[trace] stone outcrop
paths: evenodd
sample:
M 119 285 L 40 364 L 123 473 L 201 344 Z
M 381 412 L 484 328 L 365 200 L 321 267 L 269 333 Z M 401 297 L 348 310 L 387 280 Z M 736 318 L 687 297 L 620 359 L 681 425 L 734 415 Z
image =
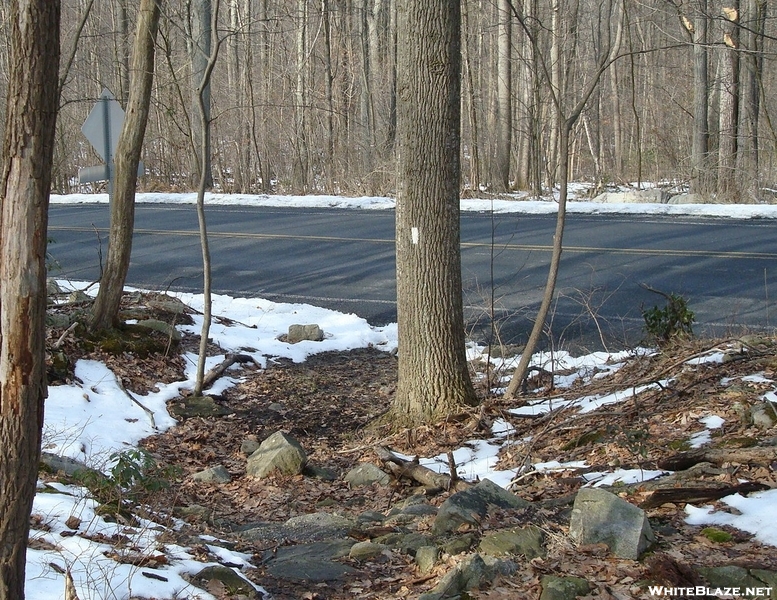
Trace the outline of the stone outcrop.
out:
M 593 488 L 582 488 L 578 493 L 574 503 L 570 524 L 569 535 L 577 543 L 582 545 L 604 543 L 614 555 L 624 559 L 636 560 L 655 540 L 653 532 L 643 510 L 605 490 Z

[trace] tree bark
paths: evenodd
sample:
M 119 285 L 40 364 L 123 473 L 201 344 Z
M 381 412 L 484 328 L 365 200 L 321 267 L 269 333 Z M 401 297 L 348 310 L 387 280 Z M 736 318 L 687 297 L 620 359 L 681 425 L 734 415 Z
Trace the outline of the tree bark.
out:
M 697 0 L 697 8 L 693 23 L 693 59 L 694 93 L 693 97 L 694 111 L 691 157 L 691 192 L 706 195 L 709 191 L 708 183 L 709 175 L 708 171 L 709 117 L 709 81 L 708 68 L 707 33 L 709 17 L 707 10 L 707 0 Z
M 202 170 L 197 192 L 196 210 L 198 218 L 199 233 L 203 266 L 203 322 L 201 327 L 198 358 L 193 392 L 195 396 L 202 396 L 205 380 L 205 365 L 207 357 L 208 338 L 212 319 L 212 275 L 211 258 L 204 202 L 204 198 L 207 185 L 207 172 Z M 201 75 L 202 79 L 196 87 L 200 92 L 198 96 L 197 113 L 199 127 L 204 131 L 209 129 L 209 93 L 205 92 L 210 88 L 211 78 L 218 56 L 222 40 L 218 39 L 217 18 L 221 0 L 214 0 L 214 10 L 211 14 L 210 30 L 209 39 L 215 39 L 215 45 L 211 47 L 211 51 Z M 201 165 L 209 160 L 208 155 L 210 147 L 205 138 L 201 138 L 199 151 Z
M 0 185 L 0 397 L 0 552 L 0 600 L 23 600 L 29 519 L 36 486 L 46 390 L 45 345 L 47 216 L 57 110 L 59 101 L 57 81 L 60 52 L 60 2 L 55 0 L 15 0 L 10 3 L 10 15 L 6 31 L 10 44 L 11 59 L 8 74 L 6 116 Z
M 497 62 L 497 118 L 495 158 L 494 164 L 495 168 L 493 179 L 494 191 L 501 192 L 507 191 L 510 187 L 509 171 L 512 140 L 512 63 L 511 59 L 512 45 L 512 15 L 510 5 L 510 0 L 499 0 L 498 7 Z
M 723 7 L 722 32 L 724 45 L 720 49 L 721 57 L 719 128 L 718 163 L 717 192 L 719 201 L 737 201 L 735 170 L 737 150 L 738 100 L 738 86 L 739 60 L 738 56 L 739 38 L 738 16 L 739 12 L 739 0 L 733 0 L 730 7 Z
M 204 173 L 206 189 L 213 188 L 212 166 L 210 156 L 210 148 L 211 140 L 210 132 L 211 92 L 209 83 L 202 91 L 199 87 L 203 81 L 203 74 L 207 66 L 211 51 L 211 28 L 212 0 L 197 0 L 191 4 L 193 11 L 191 25 L 192 36 L 191 47 L 192 118 L 191 123 L 193 127 L 193 147 L 195 158 L 195 169 L 193 181 L 198 184 Z M 199 110 L 200 96 L 203 96 L 206 113 L 205 128 L 201 129 L 201 122 L 196 116 Z M 199 150 L 204 144 L 209 149 L 204 158 L 204 163 L 199 162 L 200 154 Z
M 134 226 L 134 215 L 137 174 L 149 112 L 154 70 L 155 41 L 160 17 L 160 0 L 140 0 L 132 61 L 130 94 L 124 122 L 115 153 L 115 170 L 114 193 L 110 209 L 111 217 L 106 265 L 92 313 L 91 327 L 96 330 L 114 327 L 117 323 L 122 293 L 129 267 Z
M 462 296 L 459 211 L 460 85 L 460 4 L 444 0 L 399 0 L 398 5 L 398 174 L 396 206 L 397 301 L 399 347 L 397 392 L 393 406 L 394 425 L 414 425 L 436 421 L 476 403 L 465 354 Z

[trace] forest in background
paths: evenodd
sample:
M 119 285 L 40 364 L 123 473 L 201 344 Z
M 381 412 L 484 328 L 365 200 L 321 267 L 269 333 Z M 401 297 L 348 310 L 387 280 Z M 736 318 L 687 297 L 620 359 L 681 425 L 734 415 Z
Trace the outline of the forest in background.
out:
M 576 103 L 599 68 L 614 56 L 570 136 L 570 178 L 599 184 L 659 182 L 728 202 L 770 201 L 776 173 L 775 19 L 766 0 L 462 0 L 462 188 L 465 192 L 527 190 L 537 196 L 557 184 L 560 132 L 565 111 Z M 221 45 L 210 89 L 211 172 L 214 189 L 233 193 L 280 192 L 384 195 L 394 193 L 396 110 L 396 0 L 224 0 L 217 5 L 218 39 L 206 40 L 212 0 L 164 0 L 157 44 L 155 81 L 143 155 L 147 175 L 138 182 L 142 190 L 194 190 L 199 174 L 194 143 L 196 75 L 204 44 Z M 105 86 L 125 105 L 128 95 L 136 3 L 129 0 L 63 0 L 61 95 L 52 184 L 57 193 L 77 191 L 77 169 L 100 162 L 79 129 Z M 4 100 L 8 67 L 7 9 L 0 6 L 0 93 Z

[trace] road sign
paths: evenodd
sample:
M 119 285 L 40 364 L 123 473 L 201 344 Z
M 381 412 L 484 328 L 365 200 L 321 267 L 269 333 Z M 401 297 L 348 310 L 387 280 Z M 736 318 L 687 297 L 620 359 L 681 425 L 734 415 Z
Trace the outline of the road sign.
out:
M 109 195 L 112 195 L 113 173 L 113 158 L 126 113 L 112 93 L 106 88 L 102 92 L 99 99 L 90 112 L 81 129 L 83 134 L 106 164 L 79 169 L 79 183 L 87 183 L 107 180 L 109 184 Z M 142 175 L 145 171 L 141 162 L 138 166 L 138 175 Z
M 108 89 L 103 89 L 99 99 L 90 112 L 81 129 L 85 136 L 105 163 L 111 163 L 124 120 L 125 114 L 119 103 Z

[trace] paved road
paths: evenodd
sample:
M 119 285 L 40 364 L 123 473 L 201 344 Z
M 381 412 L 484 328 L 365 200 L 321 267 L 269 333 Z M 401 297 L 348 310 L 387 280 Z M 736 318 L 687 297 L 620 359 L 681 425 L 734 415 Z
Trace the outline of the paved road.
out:
M 643 336 L 640 309 L 664 301 L 641 287 L 640 283 L 688 297 L 697 317 L 696 331 L 718 334 L 771 326 L 777 319 L 771 296 L 777 296 L 777 223 L 764 220 L 741 221 L 697 218 L 571 215 L 568 220 L 564 254 L 551 326 L 553 344 L 580 349 L 617 348 L 637 342 Z M 359 314 L 375 325 L 395 321 L 394 211 L 257 208 L 216 206 L 207 208 L 215 292 L 290 302 L 305 302 Z M 468 321 L 474 337 L 483 340 L 488 336 L 491 304 L 503 342 L 518 343 L 524 340 L 542 294 L 555 221 L 553 216 L 462 214 L 463 272 Z M 129 285 L 152 288 L 197 291 L 201 286 L 201 258 L 194 207 L 188 206 L 138 205 Z M 108 209 L 106 205 L 52 205 L 50 212 L 50 252 L 60 267 L 55 276 L 92 281 L 100 275 L 100 255 L 106 252 Z

